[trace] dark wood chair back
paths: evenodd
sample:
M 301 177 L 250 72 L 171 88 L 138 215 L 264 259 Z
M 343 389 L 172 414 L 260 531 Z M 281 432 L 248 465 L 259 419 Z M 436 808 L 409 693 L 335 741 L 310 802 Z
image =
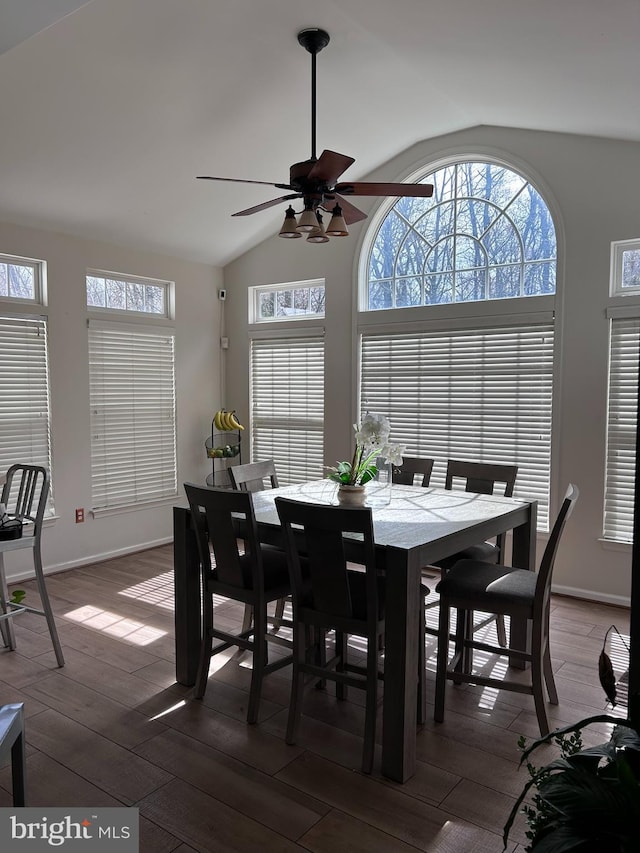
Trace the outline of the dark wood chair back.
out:
M 431 476 L 434 463 L 434 459 L 415 457 L 403 456 L 403 461 L 401 466 L 393 466 L 392 475 L 392 479 L 393 483 L 405 485 L 413 485 L 415 476 L 421 477 L 420 485 L 425 488 L 429 486 Z
M 552 529 L 539 566 L 536 583 L 534 610 L 534 620 L 544 612 L 548 606 L 551 592 L 551 580 L 559 543 L 565 524 L 572 513 L 579 495 L 579 490 L 576 485 L 570 484 L 564 497 L 563 502 Z
M 211 657 L 233 645 L 252 654 L 252 670 L 246 721 L 254 724 L 258 719 L 263 679 L 265 675 L 291 663 L 291 654 L 268 661 L 268 643 L 276 643 L 292 649 L 290 641 L 268 633 L 267 605 L 288 595 L 290 590 L 286 558 L 282 551 L 260 547 L 251 492 L 221 488 L 204 488 L 194 484 L 184 483 L 195 528 L 202 573 L 202 642 L 194 692 L 195 699 L 202 698 L 206 690 Z M 239 631 L 234 631 L 223 620 L 219 626 L 213 601 L 219 596 L 243 602 L 252 614 L 253 625 L 243 624 Z M 244 541 L 244 551 L 237 536 L 240 531 Z M 216 559 L 212 565 L 211 548 Z M 214 647 L 214 640 L 221 641 Z
M 277 488 L 279 484 L 273 459 L 250 463 L 240 465 L 230 466 L 228 470 L 233 488 L 251 492 L 260 491 L 265 489 L 265 480 L 268 479 L 271 488 Z
M 454 488 L 454 481 L 460 479 L 465 480 L 464 487 L 465 491 L 483 494 L 493 494 L 497 483 L 504 484 L 503 496 L 512 497 L 518 470 L 518 466 L 459 460 L 453 460 L 449 459 L 447 465 L 445 488 L 450 490 Z
M 375 626 L 379 619 L 379 586 L 376 568 L 371 508 L 346 508 L 306 503 L 278 497 L 275 502 L 284 532 L 293 597 L 294 619 L 338 629 L 347 633 L 362 633 L 363 623 Z M 354 535 L 362 541 L 363 552 L 358 561 L 365 569 L 365 587 L 366 607 L 358 613 L 354 612 L 353 587 L 349 580 L 348 558 L 344 536 Z M 304 575 L 301 568 L 300 558 L 303 554 L 307 560 Z
M 207 488 L 186 482 L 184 486 L 189 503 L 195 528 L 204 583 L 214 580 L 231 589 L 250 589 L 257 590 L 260 584 L 261 566 L 261 555 L 251 493 L 221 488 Z M 245 554 L 241 554 L 241 546 L 238 539 L 238 527 L 241 523 Z M 211 549 L 215 558 L 215 567 L 211 563 Z

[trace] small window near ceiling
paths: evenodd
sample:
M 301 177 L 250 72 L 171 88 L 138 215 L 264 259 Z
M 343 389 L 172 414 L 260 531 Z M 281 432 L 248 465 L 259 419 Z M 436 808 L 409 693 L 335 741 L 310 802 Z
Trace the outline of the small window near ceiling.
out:
M 611 263 L 611 296 L 640 295 L 640 239 L 612 242 Z
M 324 317 L 325 311 L 325 288 L 323 280 L 312 280 L 293 283 L 249 287 L 249 323 L 255 323 L 293 320 Z
M 43 302 L 42 295 L 42 266 L 40 262 L 0 255 L 0 298 L 8 299 L 14 302 L 19 302 L 40 304 Z
M 89 272 L 86 277 L 87 307 L 93 310 L 113 311 L 141 315 L 154 315 L 166 318 L 170 316 L 170 282 L 125 277 L 97 272 Z

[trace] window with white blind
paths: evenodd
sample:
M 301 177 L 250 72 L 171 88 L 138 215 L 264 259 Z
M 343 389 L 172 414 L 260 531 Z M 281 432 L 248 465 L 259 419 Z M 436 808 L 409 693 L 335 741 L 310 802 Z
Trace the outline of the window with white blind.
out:
M 89 321 L 90 404 L 91 410 L 91 473 L 93 510 L 97 511 L 175 497 L 177 493 L 175 380 L 174 365 L 174 331 L 169 328 Z
M 9 466 L 18 462 L 41 465 L 51 471 L 49 386 L 46 318 L 39 317 L 0 316 L 0 471 L 6 471 Z
M 548 529 L 550 493 L 555 300 L 557 267 L 556 225 L 548 202 L 524 173 L 492 158 L 457 155 L 418 170 L 410 180 L 434 185 L 432 198 L 388 200 L 373 217 L 360 260 L 359 288 L 360 378 L 360 410 L 384 414 L 391 420 L 393 440 L 405 444 L 407 454 L 435 459 L 432 484 L 443 486 L 447 458 L 518 465 L 515 496 L 538 501 L 538 529 Z
M 446 460 L 450 458 L 519 465 L 515 496 L 538 500 L 538 527 L 548 529 L 553 369 L 553 320 L 545 322 L 528 322 L 492 328 L 463 328 L 458 330 L 378 333 L 368 330 L 361 337 L 361 410 L 385 414 L 391 420 L 393 440 L 406 445 L 407 455 L 435 458 L 436 462 L 431 483 L 443 487 Z
M 324 376 L 324 337 L 315 336 L 254 338 L 251 343 L 250 380 L 251 408 L 251 441 L 253 461 L 274 459 L 280 485 L 285 485 L 320 478 L 323 474 Z
M 610 354 L 609 367 L 607 441 L 603 538 L 623 542 L 632 542 L 634 503 L 634 488 L 636 457 L 636 431 L 638 396 L 638 371 L 640 328 L 640 309 L 637 317 L 612 317 L 610 321 Z

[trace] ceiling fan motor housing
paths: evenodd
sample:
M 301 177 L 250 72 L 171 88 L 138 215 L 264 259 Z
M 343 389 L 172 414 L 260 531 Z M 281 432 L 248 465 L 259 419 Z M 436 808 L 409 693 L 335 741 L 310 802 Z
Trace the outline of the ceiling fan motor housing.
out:
M 309 52 L 315 55 L 321 51 L 330 42 L 330 36 L 326 31 L 319 28 L 306 28 L 298 33 L 298 42 Z

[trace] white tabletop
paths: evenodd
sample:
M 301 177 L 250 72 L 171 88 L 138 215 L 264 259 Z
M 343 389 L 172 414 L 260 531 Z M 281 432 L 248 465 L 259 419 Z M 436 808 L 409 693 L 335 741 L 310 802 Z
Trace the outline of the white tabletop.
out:
M 432 487 L 406 486 L 393 484 L 389 505 L 373 508 L 375 544 L 410 549 L 452 535 L 473 526 L 508 514 L 514 510 L 526 507 L 529 502 L 510 498 L 447 490 Z M 327 479 L 252 493 L 257 522 L 275 525 L 279 524 L 274 498 L 281 496 L 312 503 L 337 505 L 337 484 Z

